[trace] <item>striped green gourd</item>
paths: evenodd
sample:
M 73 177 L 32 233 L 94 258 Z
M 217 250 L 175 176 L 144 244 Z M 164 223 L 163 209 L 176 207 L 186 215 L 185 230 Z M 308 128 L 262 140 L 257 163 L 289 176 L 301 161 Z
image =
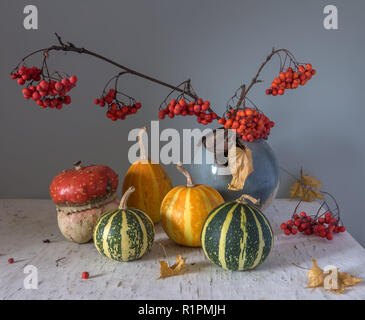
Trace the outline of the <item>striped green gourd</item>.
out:
M 149 216 L 140 210 L 126 207 L 127 201 L 130 194 L 136 190 L 132 185 L 124 194 L 120 203 L 119 209 L 106 212 L 98 219 L 93 232 L 94 245 L 100 254 L 116 261 L 130 261 L 138 259 L 150 249 L 154 240 L 154 226 L 152 221 Z
M 269 254 L 273 246 L 273 233 L 270 225 L 267 219 L 261 211 L 254 205 L 249 203 L 244 199 L 248 197 L 244 194 L 241 198 L 231 202 L 225 202 L 214 209 L 208 216 L 203 227 L 201 237 L 202 247 L 208 259 L 217 265 L 228 270 L 241 271 L 253 269 L 262 263 Z

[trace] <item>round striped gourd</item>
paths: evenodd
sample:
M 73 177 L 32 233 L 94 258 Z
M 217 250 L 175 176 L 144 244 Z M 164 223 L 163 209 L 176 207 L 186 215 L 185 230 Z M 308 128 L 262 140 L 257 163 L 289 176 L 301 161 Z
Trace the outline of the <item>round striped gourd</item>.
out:
M 269 254 L 273 246 L 273 233 L 270 224 L 262 212 L 255 206 L 246 202 L 247 195 L 243 195 L 240 199 L 230 202 L 223 203 L 212 211 L 205 222 L 201 236 L 203 250 L 208 259 L 217 265 L 227 270 L 240 271 L 253 269 L 262 263 Z
M 183 168 L 181 164 L 177 165 L 178 170 L 186 176 L 187 180 L 187 185 L 178 186 L 172 189 L 165 197 L 161 205 L 162 226 L 169 237 L 178 244 L 193 247 L 200 247 L 201 243 L 200 238 L 201 232 L 204 222 L 210 211 L 218 205 L 225 201 L 222 197 L 214 188 L 204 185 L 194 185 L 190 174 Z
M 130 187 L 123 196 L 118 210 L 110 210 L 101 216 L 95 226 L 93 234 L 94 243 L 96 248 L 100 254 L 116 261 L 129 261 L 138 259 L 144 255 L 151 247 L 154 239 L 154 226 L 152 220 L 143 212 L 137 209 L 126 207 L 127 200 L 130 194 L 134 192 L 134 187 Z
M 172 189 L 172 184 L 170 179 L 164 169 L 160 164 L 154 163 L 149 159 L 147 159 L 146 151 L 142 142 L 141 136 L 145 132 L 146 128 L 144 126 L 141 130 L 138 136 L 141 158 L 133 163 L 128 170 L 124 179 L 122 190 L 123 194 L 130 186 L 136 186 L 136 191 L 130 197 L 128 201 L 128 205 L 147 213 L 154 223 L 159 222 L 161 218 L 160 213 L 160 208 L 162 201 L 167 193 Z

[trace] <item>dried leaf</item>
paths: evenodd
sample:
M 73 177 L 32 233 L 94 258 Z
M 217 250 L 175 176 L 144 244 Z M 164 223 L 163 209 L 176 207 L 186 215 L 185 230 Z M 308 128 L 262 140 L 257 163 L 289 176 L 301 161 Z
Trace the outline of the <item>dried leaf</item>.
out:
M 239 147 L 233 146 L 229 149 L 228 156 L 229 167 L 232 177 L 230 184 L 228 185 L 228 189 L 237 191 L 243 189 L 247 178 L 254 170 L 253 166 L 252 155 L 252 151 L 246 147 L 245 151 Z
M 313 188 L 320 189 L 323 185 L 320 180 L 309 175 L 306 175 L 302 176 L 302 181 L 305 186 L 308 186 Z
M 363 280 L 359 278 L 356 278 L 347 273 L 341 272 L 339 272 L 338 277 L 338 281 L 339 289 L 335 290 L 329 290 L 332 292 L 340 294 L 344 291 L 346 287 L 352 286 L 357 284 L 361 282 Z
M 357 278 L 347 273 L 343 272 L 339 272 L 337 280 L 338 284 L 338 289 L 330 289 L 328 290 L 334 293 L 341 294 L 344 292 L 344 291 L 346 287 L 352 286 L 357 284 L 361 282 L 362 280 L 361 278 Z M 323 287 L 325 275 L 322 269 L 318 267 L 316 260 L 312 258 L 313 266 L 311 270 L 307 273 L 309 281 L 309 283 L 308 288 Z
M 159 261 L 160 265 L 161 265 L 160 272 L 160 277 L 157 279 L 160 279 L 177 275 L 182 274 L 184 270 L 186 265 L 185 264 L 186 258 L 182 258 L 180 254 L 179 254 L 176 259 L 176 262 L 170 268 L 167 263 L 168 262 L 163 261 Z
M 290 191 L 290 199 L 297 198 L 301 198 L 304 200 L 302 201 L 310 202 L 316 199 L 322 200 L 323 199 L 323 195 L 318 191 L 322 186 L 322 184 L 320 180 L 309 175 L 303 175 L 301 171 L 301 174 L 298 180 L 295 184 L 291 186 Z
M 311 288 L 323 286 L 324 280 L 324 276 L 323 271 L 322 269 L 318 267 L 316 260 L 312 258 L 313 266 L 311 270 L 307 273 L 309 281 L 308 289 L 309 288 Z

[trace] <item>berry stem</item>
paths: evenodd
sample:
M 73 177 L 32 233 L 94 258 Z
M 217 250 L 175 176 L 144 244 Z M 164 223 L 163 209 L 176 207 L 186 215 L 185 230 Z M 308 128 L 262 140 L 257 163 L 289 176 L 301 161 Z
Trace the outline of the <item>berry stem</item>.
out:
M 187 92 L 180 88 L 160 80 L 150 76 L 144 74 L 134 70 L 130 68 L 120 64 L 106 57 L 82 47 L 77 47 L 73 44 L 69 42 L 64 43 L 59 35 L 55 33 L 59 43 L 59 45 L 54 45 L 50 47 L 37 50 L 31 53 L 24 57 L 14 69 L 14 70 L 18 68 L 25 60 L 36 53 L 43 52 L 45 56 L 45 58 L 48 57 L 48 53 L 51 51 L 57 51 L 74 52 L 82 54 L 86 54 L 95 57 L 111 64 L 125 71 L 126 72 L 142 78 L 158 84 L 180 92 L 186 94 L 195 99 L 197 98 L 193 93 Z
M 246 87 L 244 83 L 240 88 L 241 88 L 241 92 L 239 100 L 238 100 L 236 105 L 236 109 L 238 109 L 242 103 L 246 95 Z
M 256 74 L 249 85 L 247 87 L 243 84 L 240 88 L 241 88 L 241 94 L 239 99 L 236 105 L 236 110 L 240 107 L 246 96 L 254 84 L 262 82 L 262 81 L 258 79 L 259 76 L 261 72 L 267 63 L 271 60 L 273 56 L 278 55 L 280 59 L 281 67 L 282 65 L 280 53 L 283 52 L 287 55 L 285 56 L 289 58 L 292 63 L 297 64 L 297 62 L 294 57 L 292 53 L 286 49 L 282 48 L 283 49 L 278 49 L 276 50 L 273 48 L 271 53 L 267 56 L 265 60 L 261 65 L 258 70 Z

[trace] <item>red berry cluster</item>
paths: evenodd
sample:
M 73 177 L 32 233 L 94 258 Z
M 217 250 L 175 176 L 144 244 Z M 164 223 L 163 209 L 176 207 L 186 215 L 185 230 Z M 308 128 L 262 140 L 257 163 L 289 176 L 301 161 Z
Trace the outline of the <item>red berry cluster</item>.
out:
M 41 70 L 34 66 L 30 68 L 23 66 L 21 66 L 17 72 L 11 74 L 11 79 L 18 79 L 17 81 L 19 85 L 23 85 L 27 82 L 29 82 L 28 86 L 22 89 L 22 92 L 25 99 L 33 99 L 40 107 L 45 108 L 49 107 L 50 108 L 62 109 L 63 104 L 71 104 L 71 96 L 66 95 L 75 85 L 77 81 L 77 76 L 66 77 L 58 80 L 60 81 L 51 80 L 47 81 L 46 79 L 41 80 Z
M 270 133 L 271 128 L 276 124 L 269 119 L 266 115 L 254 109 L 248 108 L 243 109 L 245 110 L 238 110 L 232 109 L 226 113 L 225 117 L 220 118 L 217 122 L 223 125 L 225 129 L 231 129 L 235 131 L 240 136 L 242 140 L 252 142 L 256 139 L 266 139 Z
M 21 66 L 18 71 L 11 74 L 11 78 L 14 79 L 18 79 L 17 81 L 19 85 L 23 85 L 28 81 L 32 80 L 36 81 L 40 81 L 41 77 L 41 69 L 40 69 L 35 66 L 28 68 L 24 66 Z
M 275 96 L 278 95 L 283 95 L 286 89 L 296 89 L 299 85 L 303 85 L 314 76 L 317 70 L 313 69 L 311 64 L 306 64 L 305 66 L 301 65 L 297 66 L 297 71 L 293 71 L 292 67 L 287 68 L 286 72 L 280 72 L 279 76 L 274 79 L 270 88 L 266 90 L 266 94 Z
M 131 105 L 127 105 L 123 104 L 121 105 L 120 101 L 117 100 L 117 93 L 115 89 L 110 89 L 107 94 L 95 99 L 94 102 L 95 104 L 101 106 L 99 107 L 104 107 L 108 104 L 108 109 L 106 113 L 106 116 L 113 121 L 119 120 L 124 120 L 128 115 L 137 113 L 137 112 L 142 106 L 140 102 L 137 102 Z
M 185 116 L 196 116 L 198 123 L 206 125 L 206 124 L 210 123 L 217 118 L 217 113 L 210 111 L 210 102 L 204 100 L 200 98 L 196 101 L 192 101 L 188 102 L 183 98 L 178 101 L 176 99 L 172 99 L 165 109 L 161 109 L 159 112 L 159 119 L 164 119 L 166 115 L 170 118 L 173 118 L 178 115 Z
M 339 225 L 339 220 L 332 216 L 331 212 L 325 212 L 324 216 L 311 218 L 313 217 L 307 215 L 304 211 L 299 214 L 293 214 L 292 218 L 285 223 L 281 223 L 281 228 L 286 235 L 297 234 L 298 231 L 303 233 L 307 235 L 315 234 L 323 238 L 327 238 L 329 240 L 333 240 L 333 233 L 345 232 L 347 228 Z

